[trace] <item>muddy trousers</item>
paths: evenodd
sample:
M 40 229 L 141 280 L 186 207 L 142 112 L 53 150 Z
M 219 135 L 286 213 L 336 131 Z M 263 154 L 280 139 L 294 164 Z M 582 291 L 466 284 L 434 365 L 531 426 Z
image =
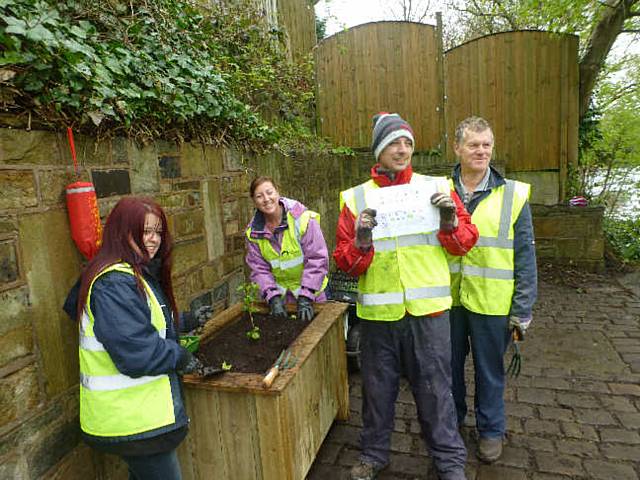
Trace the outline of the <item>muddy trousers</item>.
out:
M 445 312 L 435 317 L 414 317 L 408 314 L 400 321 L 375 321 L 361 320 L 362 404 L 363 429 L 361 435 L 361 460 L 385 466 L 389 461 L 391 434 L 394 428 L 395 404 L 398 395 L 400 376 L 405 376 L 409 381 L 417 408 L 418 418 L 426 444 L 441 480 L 464 480 L 464 467 L 466 459 L 466 450 L 462 439 L 458 432 L 454 405 L 451 389 L 449 313 Z

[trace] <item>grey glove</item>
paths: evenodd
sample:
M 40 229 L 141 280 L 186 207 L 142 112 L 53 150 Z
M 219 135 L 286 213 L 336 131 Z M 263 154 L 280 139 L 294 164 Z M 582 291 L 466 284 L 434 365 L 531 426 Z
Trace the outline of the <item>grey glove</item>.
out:
M 191 352 L 184 348 L 181 348 L 181 355 L 176 366 L 176 372 L 180 375 L 188 374 L 193 373 L 197 371 L 201 371 L 204 367 L 204 366 L 198 358 L 194 356 Z
M 304 296 L 300 295 L 297 301 L 297 318 L 302 321 L 307 322 L 313 319 L 314 315 L 313 303 L 312 300 Z
M 447 194 L 438 192 L 432 195 L 431 202 L 435 207 L 439 209 L 440 217 L 440 229 L 446 231 L 451 231 L 457 227 L 458 223 L 458 219 L 456 213 L 456 205 L 453 199 Z
M 197 321 L 199 326 L 203 326 L 212 315 L 213 311 L 213 307 L 210 305 L 204 305 L 199 307 L 194 311 L 193 316 Z
M 514 340 L 523 341 L 525 337 L 525 334 L 532 320 L 532 317 L 523 318 L 511 315 L 509 318 L 508 330 L 515 331 Z
M 276 295 L 269 300 L 270 313 L 273 317 L 280 318 L 287 318 L 287 314 L 282 297 L 280 295 Z
M 356 247 L 365 250 L 371 248 L 373 242 L 372 239 L 372 229 L 377 226 L 377 222 L 375 218 L 377 213 L 375 209 L 367 208 L 362 211 L 358 216 L 355 223 L 356 235 L 355 243 Z

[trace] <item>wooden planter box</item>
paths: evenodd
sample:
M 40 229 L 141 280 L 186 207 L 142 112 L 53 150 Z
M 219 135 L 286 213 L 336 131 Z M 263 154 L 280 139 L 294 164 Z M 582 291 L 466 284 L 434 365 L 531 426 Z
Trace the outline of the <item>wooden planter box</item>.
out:
M 293 368 L 282 370 L 270 388 L 265 390 L 262 385 L 263 374 L 227 373 L 218 378 L 201 381 L 192 376 L 184 376 L 186 408 L 191 420 L 189 435 L 178 450 L 184 479 L 259 480 L 303 480 L 335 418 L 346 420 L 348 416 L 348 386 L 343 321 L 348 304 L 330 302 L 314 306 L 318 314 L 310 324 L 290 346 L 291 353 L 297 357 L 297 363 Z M 203 343 L 227 324 L 237 319 L 242 312 L 242 304 L 237 304 L 207 322 L 201 341 Z

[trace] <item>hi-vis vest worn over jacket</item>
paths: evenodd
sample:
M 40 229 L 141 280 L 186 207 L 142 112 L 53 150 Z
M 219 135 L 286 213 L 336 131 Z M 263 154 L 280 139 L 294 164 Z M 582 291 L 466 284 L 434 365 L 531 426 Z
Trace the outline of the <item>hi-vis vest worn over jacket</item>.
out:
M 471 217 L 471 222 L 477 226 L 480 235 L 477 244 L 464 256 L 460 257 L 448 255 L 451 274 L 451 287 L 454 306 L 461 305 L 473 312 L 488 315 L 509 315 L 514 289 L 514 225 L 522 209 L 529 197 L 530 185 L 507 179 L 505 184 L 492 189 L 490 194 L 479 202 Z
M 449 309 L 451 304 L 449 271 L 444 249 L 438 240 L 436 231 L 384 238 L 374 240 L 374 257 L 366 272 L 359 277 L 357 308 L 358 317 L 369 320 L 388 321 L 395 321 L 404 317 L 407 311 L 414 316 L 421 316 Z M 345 204 L 356 217 L 367 207 L 367 193 L 380 188 L 372 179 L 351 189 L 341 192 L 340 201 L 340 210 Z M 449 193 L 450 189 L 449 185 L 444 177 L 429 177 L 413 173 L 409 184 L 434 180 L 438 180 L 438 191 Z
M 168 374 L 135 378 L 122 374 L 117 368 L 101 342 L 94 336 L 94 319 L 90 306 L 91 294 L 94 283 L 99 276 L 112 271 L 117 271 L 133 275 L 133 270 L 126 262 L 109 266 L 99 273 L 93 281 L 89 289 L 86 305 L 80 324 L 80 421 L 82 430 L 90 435 L 110 437 L 133 435 L 175 423 L 174 407 Z M 161 306 L 147 282 L 142 279 L 151 313 L 151 322 L 162 338 L 166 338 L 166 322 Z
M 304 256 L 300 242 L 301 237 L 305 234 L 311 217 L 320 222 L 320 214 L 306 209 L 297 219 L 291 213 L 287 211 L 287 220 L 288 228 L 284 230 L 283 237 L 279 253 L 275 250 L 268 239 L 251 237 L 251 226 L 246 231 L 246 235 L 249 241 L 257 244 L 264 259 L 269 262 L 279 291 L 284 296 L 288 290 L 297 298 L 301 288 L 301 280 L 304 269 Z M 325 275 L 321 289 L 315 293 L 319 295 L 326 287 L 328 280 Z

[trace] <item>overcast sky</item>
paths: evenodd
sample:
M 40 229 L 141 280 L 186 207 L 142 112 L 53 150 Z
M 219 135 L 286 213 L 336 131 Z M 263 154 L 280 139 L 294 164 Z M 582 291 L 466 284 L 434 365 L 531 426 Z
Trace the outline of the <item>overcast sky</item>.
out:
M 315 5 L 316 16 L 319 18 L 324 18 L 330 15 L 328 19 L 326 33 L 330 35 L 346 27 L 347 28 L 365 23 L 383 20 L 393 20 L 389 5 L 391 2 L 388 0 L 322 0 Z M 431 0 L 432 6 L 441 3 L 436 0 Z M 435 19 L 431 19 L 427 23 L 435 24 Z
M 320 0 L 315 7 L 315 13 L 318 18 L 328 17 L 326 27 L 326 36 L 331 35 L 341 30 L 365 23 L 383 20 L 394 20 L 389 5 L 395 3 L 391 0 Z M 627 51 L 635 53 L 640 53 L 640 41 L 636 40 L 629 34 L 619 36 L 618 40 L 614 45 L 614 53 L 621 54 Z M 438 0 L 429 0 L 432 7 L 431 11 L 437 10 L 437 6 L 444 3 Z M 435 17 L 424 23 L 436 24 Z M 440 9 L 445 17 L 444 6 Z

